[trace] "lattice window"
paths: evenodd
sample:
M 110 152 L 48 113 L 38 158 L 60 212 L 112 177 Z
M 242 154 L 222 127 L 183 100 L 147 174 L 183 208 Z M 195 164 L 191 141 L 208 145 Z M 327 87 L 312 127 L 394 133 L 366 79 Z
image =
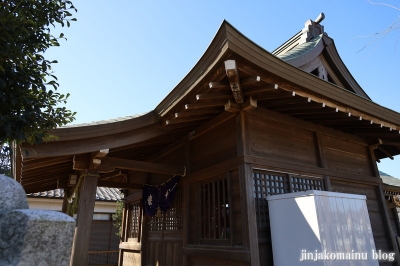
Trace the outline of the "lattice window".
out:
M 128 213 L 129 221 L 128 238 L 134 238 L 139 239 L 140 235 L 141 212 L 141 206 L 140 202 L 134 202 L 136 203 L 131 203 L 128 205 L 129 215 Z
M 165 222 L 165 231 L 169 231 L 182 230 L 183 228 L 183 195 L 182 190 L 177 190 L 175 196 L 174 201 L 171 207 L 171 209 L 166 212 L 164 216 Z
M 296 192 L 310 190 L 323 190 L 323 184 L 322 179 L 310 179 L 295 177 L 291 176 L 290 178 L 291 184 L 291 192 Z
M 153 217 L 150 217 L 149 226 L 149 231 L 162 231 L 163 229 L 163 224 L 164 218 L 162 214 L 159 218 L 157 215 Z
M 269 195 L 273 195 L 286 193 L 290 192 L 287 176 L 284 174 L 275 173 L 271 173 L 254 172 L 253 177 L 255 192 L 255 201 L 257 216 L 257 223 L 259 227 L 266 227 L 268 224 L 268 208 L 266 198 Z
M 229 197 L 230 192 L 228 188 L 228 179 L 224 178 L 216 181 L 200 185 L 200 204 L 201 206 L 200 238 L 204 240 L 227 240 L 230 238 L 229 209 Z
M 257 224 L 259 228 L 269 227 L 269 219 L 268 206 L 266 198 L 269 195 L 273 195 L 310 190 L 324 190 L 322 178 L 283 173 L 262 171 L 254 171 L 253 176 L 255 203 L 257 219 Z
M 150 217 L 149 226 L 149 231 L 174 231 L 183 229 L 183 189 L 177 189 L 171 207 L 167 212 L 163 213 L 159 216 Z

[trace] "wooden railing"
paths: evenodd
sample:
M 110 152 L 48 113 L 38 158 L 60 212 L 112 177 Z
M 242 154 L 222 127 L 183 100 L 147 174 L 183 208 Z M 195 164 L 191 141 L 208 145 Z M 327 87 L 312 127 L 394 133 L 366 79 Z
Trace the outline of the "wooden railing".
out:
M 119 251 L 117 250 L 113 250 L 115 251 L 89 251 L 88 254 L 88 258 L 87 265 L 90 266 L 100 266 L 98 265 L 106 266 L 104 265 L 110 266 L 114 266 L 118 265 L 118 257 Z

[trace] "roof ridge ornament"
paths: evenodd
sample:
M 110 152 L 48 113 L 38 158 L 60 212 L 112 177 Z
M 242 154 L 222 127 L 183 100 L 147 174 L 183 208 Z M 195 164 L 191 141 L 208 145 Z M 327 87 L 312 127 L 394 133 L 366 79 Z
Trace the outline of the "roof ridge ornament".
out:
M 320 24 L 324 19 L 326 17 L 322 11 L 314 22 L 310 19 L 305 22 L 305 27 L 303 28 L 301 37 L 299 43 L 300 44 L 307 42 L 320 35 L 324 33 L 324 26 Z
M 320 22 L 322 22 L 325 18 L 325 16 L 323 12 L 321 12 L 315 21 L 316 24 L 320 24 Z

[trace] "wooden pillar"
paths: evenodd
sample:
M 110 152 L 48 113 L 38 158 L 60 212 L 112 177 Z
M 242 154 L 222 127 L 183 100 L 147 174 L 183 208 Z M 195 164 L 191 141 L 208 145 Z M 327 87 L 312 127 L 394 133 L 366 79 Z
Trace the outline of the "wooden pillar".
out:
M 239 172 L 241 180 L 241 185 L 242 187 L 241 192 L 243 196 L 242 199 L 242 216 L 244 219 L 243 225 L 244 233 L 244 244 L 249 250 L 250 254 L 251 266 L 260 266 L 259 255 L 259 251 L 258 236 L 256 216 L 255 202 L 254 191 L 254 187 L 252 175 L 252 168 L 250 164 L 243 164 L 239 166 Z
M 322 132 L 316 131 L 315 133 L 315 137 L 317 148 L 317 153 L 319 160 L 321 169 L 322 168 L 327 168 L 327 162 L 325 154 L 325 145 L 323 141 L 323 137 L 321 133 Z M 330 191 L 332 190 L 329 176 L 324 176 L 324 180 L 325 190 Z
M 385 228 L 387 232 L 387 236 L 390 237 L 392 249 L 395 254 L 395 260 L 397 264 L 396 265 L 400 266 L 400 259 L 399 250 L 397 245 L 397 241 L 391 225 L 391 223 L 387 206 L 383 190 L 382 183 L 379 183 L 378 188 L 378 199 L 380 202 L 381 207 L 383 211 L 383 216 L 385 224 Z
M 244 244 L 249 250 L 250 254 L 251 266 L 260 266 L 259 253 L 258 234 L 257 227 L 255 203 L 252 165 L 248 164 L 239 164 L 239 170 L 241 190 L 241 197 L 243 225 L 242 227 L 244 239 Z M 237 139 L 238 151 L 238 156 L 246 155 L 250 153 L 249 139 L 248 134 L 248 118 L 245 112 L 241 111 L 236 118 Z
M 67 213 L 68 203 L 68 197 L 67 188 L 64 188 L 64 194 L 62 207 L 62 211 L 63 213 Z
M 183 239 L 182 244 L 184 249 L 188 247 L 188 239 L 191 232 L 189 232 L 189 223 L 193 221 L 190 218 L 189 212 L 189 208 L 186 206 L 189 206 L 190 199 L 189 194 L 190 189 L 188 181 L 183 184 L 184 190 L 184 206 L 183 227 Z M 184 146 L 185 150 L 185 155 L 186 174 L 190 174 L 192 172 L 191 161 L 191 155 L 192 145 L 189 137 L 186 141 Z M 182 266 L 188 266 L 188 257 L 185 253 L 185 255 L 182 255 Z
M 88 174 L 83 177 L 82 184 L 80 189 L 79 202 L 74 239 L 72 248 L 72 252 L 71 257 L 70 266 L 86 265 L 88 257 L 89 245 L 91 231 L 91 227 L 93 219 L 93 214 L 95 202 L 96 191 L 98 178 L 98 174 Z
M 390 238 L 390 244 L 395 254 L 395 261 L 396 265 L 400 266 L 400 258 L 399 249 L 397 245 L 397 241 L 396 239 L 392 228 L 390 219 L 386 202 L 382 185 L 382 183 L 379 183 L 377 188 L 378 190 L 378 201 L 380 206 L 383 213 L 382 214 L 386 231 L 386 235 Z M 378 178 L 380 178 L 379 171 L 376 163 L 376 159 L 373 147 L 369 147 L 369 152 L 374 176 Z

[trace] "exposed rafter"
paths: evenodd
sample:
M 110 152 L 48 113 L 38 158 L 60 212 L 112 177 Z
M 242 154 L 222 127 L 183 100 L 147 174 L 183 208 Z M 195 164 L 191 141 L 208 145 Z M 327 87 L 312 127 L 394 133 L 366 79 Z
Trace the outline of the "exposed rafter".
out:
M 102 165 L 112 166 L 116 168 L 130 170 L 148 172 L 152 173 L 156 173 L 172 175 L 185 175 L 185 166 L 177 166 L 160 164 L 141 161 L 137 161 L 117 158 L 109 157 L 105 157 L 101 162 Z
M 102 159 L 109 153 L 109 149 L 102 149 L 102 150 L 94 152 L 91 153 L 91 159 L 89 163 L 89 169 L 96 170 L 101 163 L 101 159 Z
M 236 61 L 234 60 L 228 60 L 226 61 L 225 62 L 225 68 L 226 72 L 230 85 L 233 95 L 237 104 L 241 104 L 244 102 L 242 90 L 239 76 L 238 71 L 236 65 Z

